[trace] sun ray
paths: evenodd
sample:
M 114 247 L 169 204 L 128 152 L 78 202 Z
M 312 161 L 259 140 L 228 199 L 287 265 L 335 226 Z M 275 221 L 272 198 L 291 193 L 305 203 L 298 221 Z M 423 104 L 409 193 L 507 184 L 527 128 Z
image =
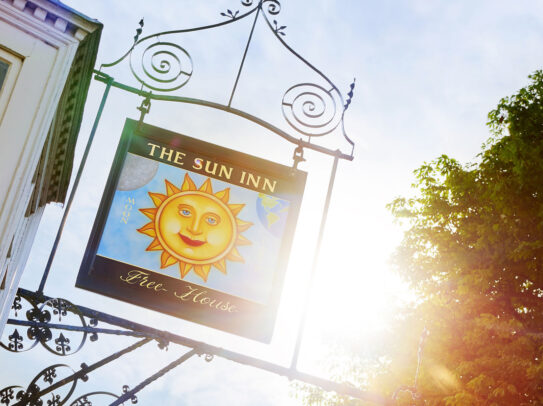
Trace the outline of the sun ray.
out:
M 179 261 L 174 257 L 172 256 L 166 251 L 163 251 L 161 255 L 161 268 L 165 268 L 174 264 Z
M 181 187 L 181 191 L 192 191 L 197 190 L 197 188 L 195 184 L 187 173 L 185 173 L 184 179 L 183 183 Z
M 227 261 L 245 262 L 237 247 L 253 244 L 242 233 L 251 227 L 253 223 L 239 219 L 238 215 L 246 204 L 228 204 L 230 197 L 230 187 L 213 194 L 212 180 L 208 177 L 198 188 L 187 172 L 179 189 L 165 178 L 166 193 L 147 192 L 155 207 L 140 209 L 143 214 L 152 220 L 136 230 L 154 239 L 146 249 L 148 251 L 161 251 L 160 268 L 166 268 L 178 264 L 181 279 L 185 278 L 191 271 L 205 282 L 207 282 L 211 269 L 215 268 L 223 274 L 227 275 Z M 202 217 L 206 223 L 199 225 L 205 231 L 194 234 L 192 221 L 199 221 Z
M 226 259 L 237 262 L 241 262 L 244 263 L 244 259 L 243 258 L 235 247 L 227 254 Z
M 253 224 L 254 223 L 250 222 L 244 221 L 238 218 L 236 218 L 237 229 L 239 233 L 245 231 L 250 228 Z
M 165 181 L 167 195 L 168 197 L 178 193 L 182 191 L 166 179 Z
M 192 264 L 187 263 L 180 261 L 179 262 L 179 266 L 181 278 L 182 279 L 186 276 L 192 267 Z
M 229 193 L 230 189 L 228 188 L 225 189 L 216 193 L 215 196 L 216 197 L 222 201 L 223 203 L 227 204 L 229 200 Z
M 145 234 L 151 237 L 156 237 L 156 232 L 155 227 L 153 222 L 149 222 L 151 223 L 148 223 L 136 231 Z
M 218 270 L 224 274 L 228 273 L 227 272 L 226 267 L 226 263 L 225 259 L 221 259 L 213 264 Z
M 156 216 L 157 210 L 157 208 L 145 208 L 143 209 L 139 209 L 142 213 L 152 220 L 154 220 Z
M 161 244 L 157 238 L 156 237 L 146 249 L 146 251 L 155 251 L 162 250 L 163 248 Z
M 243 235 L 239 234 L 237 237 L 236 241 L 236 245 L 250 245 L 253 243 L 245 237 Z
M 205 182 L 202 185 L 199 190 L 200 191 L 205 192 L 203 193 L 213 194 L 211 182 L 210 178 L 207 178 Z
M 159 193 L 155 193 L 149 192 L 148 193 L 151 198 L 153 202 L 156 207 L 159 207 L 163 201 L 167 199 L 167 196 Z
M 235 217 L 236 216 L 237 216 L 241 210 L 242 210 L 245 205 L 246 204 L 229 204 L 228 206 L 230 210 L 231 210 Z
M 206 282 L 207 282 L 208 277 L 211 267 L 211 265 L 195 265 L 194 268 L 194 272 L 199 276 Z

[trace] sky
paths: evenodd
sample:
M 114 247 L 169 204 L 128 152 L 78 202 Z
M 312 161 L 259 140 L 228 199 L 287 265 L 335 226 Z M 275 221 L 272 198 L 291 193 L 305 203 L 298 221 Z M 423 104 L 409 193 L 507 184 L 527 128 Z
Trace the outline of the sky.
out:
M 384 206 L 396 197 L 410 195 L 414 169 L 444 153 L 463 162 L 473 161 L 490 134 L 486 126 L 487 115 L 501 99 L 527 84 L 527 76 L 543 65 L 543 4 L 535 1 L 341 1 L 281 1 L 281 12 L 272 18 L 285 27 L 284 41 L 319 69 L 346 95 L 355 77 L 354 97 L 344 117 L 346 134 L 355 142 L 354 161 L 340 161 L 313 288 L 309 296 L 309 311 L 298 369 L 330 379 L 327 363 L 332 347 L 352 339 L 362 346 L 384 334 L 392 316 L 412 295 L 391 268 L 389 258 L 402 239 L 402 230 Z M 307 150 L 300 168 L 309 173 L 287 272 L 274 337 L 268 346 L 77 289 L 74 283 L 126 116 L 137 119 L 141 99 L 112 88 L 44 293 L 171 332 L 289 366 L 313 260 L 320 218 L 332 163 L 332 159 Z M 195 357 L 139 393 L 140 404 L 187 405 L 298 405 L 290 382 L 285 378 L 218 358 L 209 363 Z M 194 1 L 141 1 L 69 0 L 65 4 L 105 24 L 96 64 L 112 62 L 130 49 L 139 19 L 145 18 L 143 35 L 216 23 L 225 19 L 220 12 L 246 10 L 237 0 Z M 260 19 L 256 27 L 232 105 L 291 131 L 281 115 L 281 97 L 294 84 L 320 80 L 312 71 L 288 54 Z M 293 145 L 245 120 L 205 108 L 177 103 L 152 102 L 147 123 L 287 165 L 292 165 Z M 176 94 L 227 104 L 252 23 L 247 18 L 226 28 L 171 37 L 192 56 L 193 76 Z M 2 385 L 26 385 L 40 369 L 61 361 L 75 368 L 82 362 L 90 363 L 133 342 L 129 339 L 101 335 L 96 343 L 87 343 L 79 353 L 61 360 L 38 347 L 24 354 L 1 353 L 2 365 L 14 365 L 0 371 Z M 119 393 L 123 384 L 134 386 L 187 350 L 173 345 L 163 352 L 152 343 L 91 376 L 87 383 L 78 385 L 76 395 L 96 389 Z M 46 210 L 20 285 L 27 289 L 36 289 L 62 214 L 62 207 L 54 204 Z M 105 85 L 92 81 L 75 159 L 80 159 Z M 110 70 L 103 69 L 120 82 L 137 85 L 126 60 Z M 349 152 L 349 145 L 336 133 L 314 141 Z

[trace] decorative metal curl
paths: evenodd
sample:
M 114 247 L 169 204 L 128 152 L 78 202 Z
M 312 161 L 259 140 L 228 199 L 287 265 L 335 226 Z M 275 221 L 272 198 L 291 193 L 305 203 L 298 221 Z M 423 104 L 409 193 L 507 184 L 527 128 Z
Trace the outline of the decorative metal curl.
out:
M 43 337 L 38 337 L 42 345 L 49 351 L 57 355 L 64 356 L 73 354 L 82 348 L 86 340 L 87 332 L 69 334 L 65 331 L 55 332 L 59 335 L 53 338 L 53 334 L 50 329 L 44 329 L 49 331 L 48 340 Z M 66 318 L 75 319 L 84 327 L 88 326 L 82 314 L 78 308 L 68 301 L 64 299 L 50 299 L 42 304 L 40 309 L 42 313 L 48 313 L 48 307 L 52 312 L 54 317 L 57 318 L 60 323 Z M 77 334 L 82 334 L 80 340 L 74 342 L 74 338 L 77 338 Z M 38 330 L 34 327 L 29 327 L 29 334 L 32 329 Z M 44 322 L 49 322 L 49 319 Z M 43 322 L 45 320 L 38 320 Z
M 52 338 L 52 334 L 49 328 L 41 326 L 37 327 L 32 326 L 27 329 L 27 335 L 29 339 L 36 340 L 43 343 L 48 341 Z M 26 312 L 26 316 L 27 320 L 40 323 L 47 323 L 51 321 L 51 314 L 48 310 L 42 308 L 34 308 Z
M 335 88 L 328 90 L 321 86 L 311 83 L 301 83 L 293 86 L 289 88 L 283 97 L 282 104 L 282 109 L 284 117 L 291 126 L 298 131 L 308 136 L 321 136 L 329 133 L 335 129 L 341 121 L 343 111 L 337 107 L 342 105 L 341 97 Z
M 12 400 L 14 400 L 15 396 L 15 389 L 22 388 L 21 386 L 10 386 L 0 390 L 0 404 L 9 406 Z
M 26 390 L 21 390 L 17 393 L 16 398 L 19 401 L 17 402 L 25 405 L 34 406 L 43 406 L 43 402 L 40 398 L 36 397 L 40 390 L 39 386 L 35 384 L 31 383 Z
M 337 86 L 324 74 L 285 42 L 285 25 L 280 25 L 274 17 L 281 12 L 281 4 L 279 0 L 240 0 L 242 6 L 249 8 L 245 13 L 232 9 L 228 9 L 220 14 L 228 19 L 217 23 L 204 26 L 161 32 L 138 39 L 125 54 L 113 62 L 101 65 L 95 79 L 133 93 L 155 100 L 163 100 L 194 104 L 219 109 L 248 119 L 272 131 L 291 142 L 333 156 L 339 155 L 341 159 L 353 160 L 354 143 L 346 134 L 343 117 L 352 100 L 354 82 L 345 101 Z M 282 108 L 284 117 L 289 124 L 298 134 L 292 135 L 276 126 L 250 114 L 232 107 L 232 102 L 259 14 L 261 15 L 272 32 L 284 48 L 323 80 L 311 79 L 321 84 L 303 83 L 292 87 L 284 94 Z M 204 100 L 173 95 L 164 95 L 159 92 L 172 92 L 184 86 L 193 75 L 193 64 L 190 54 L 173 40 L 162 40 L 166 35 L 190 33 L 222 27 L 251 16 L 255 17 L 246 47 L 229 101 L 227 105 Z M 129 59 L 130 68 L 137 81 L 143 85 L 141 89 L 115 82 L 112 77 L 101 72 L 102 68 L 111 68 L 127 58 Z M 332 149 L 312 142 L 311 137 L 329 134 L 338 127 L 346 141 L 351 145 L 351 153 L 347 154 L 338 149 Z M 306 135 L 310 139 L 298 142 L 299 134 Z M 156 91 L 156 93 L 150 92 L 146 89 Z
M 90 334 L 89 338 L 91 342 L 94 342 L 98 340 L 98 334 L 95 332 L 94 332 Z M 98 323 L 98 320 L 94 318 L 91 318 L 89 321 L 89 325 L 93 327 L 97 327 Z
M 82 395 L 76 399 L 71 403 L 70 402 L 70 406 L 95 406 L 90 398 L 102 396 L 106 396 L 111 397 L 116 399 L 120 398 L 117 395 L 109 392 L 101 391 L 94 391 L 96 392 L 92 392 Z M 103 403 L 99 403 L 97 404 L 101 404 Z
M 30 383 L 25 390 L 21 389 L 14 396 L 14 389 L 23 387 L 17 386 L 10 386 L 5 388 L 0 391 L 0 403 L 9 406 L 15 399 L 17 404 L 32 406 L 44 406 L 44 399 L 47 406 L 59 406 L 64 404 L 71 396 L 75 390 L 76 380 L 72 382 L 71 386 L 63 396 L 54 392 L 57 390 L 47 391 L 48 388 L 62 380 L 58 371 L 67 368 L 71 374 L 75 372 L 69 366 L 62 364 L 56 364 L 48 367 L 38 373 Z M 45 390 L 47 392 L 42 395 L 39 395 Z M 39 386 L 45 384 L 45 389 Z
M 281 5 L 279 1 L 277 0 L 260 0 L 259 2 L 262 7 L 268 3 L 267 6 L 267 12 L 272 15 L 276 15 L 280 13 L 281 9 Z M 253 5 L 253 0 L 241 0 L 241 4 L 244 6 L 249 7 Z
M 279 14 L 281 10 L 281 6 L 279 1 L 277 0 L 263 0 L 262 3 L 263 7 L 267 2 L 267 11 L 272 15 L 277 15 Z
M 180 46 L 171 42 L 166 42 L 158 41 L 144 48 L 143 46 L 136 46 L 130 54 L 130 67 L 134 75 L 139 82 L 150 89 L 167 92 L 177 90 L 186 84 L 192 76 L 193 68 L 192 60 L 188 52 Z
M 35 347 L 39 341 L 38 335 L 47 336 L 47 331 L 38 332 L 34 335 L 27 331 L 26 336 L 23 332 L 22 335 L 17 328 L 14 328 L 10 335 L 8 332 L 8 325 L 5 328 L 5 334 L 1 337 L 3 338 L 7 337 L 7 342 L 0 342 L 0 346 L 8 351 L 17 353 L 27 351 Z M 32 320 L 35 318 L 46 318 L 46 315 L 41 315 L 41 311 L 37 308 L 35 304 L 23 296 L 17 295 L 14 300 L 12 307 L 10 316 L 14 315 L 16 318 L 20 312 L 25 314 L 28 320 Z M 27 339 L 32 340 L 32 343 L 28 343 Z

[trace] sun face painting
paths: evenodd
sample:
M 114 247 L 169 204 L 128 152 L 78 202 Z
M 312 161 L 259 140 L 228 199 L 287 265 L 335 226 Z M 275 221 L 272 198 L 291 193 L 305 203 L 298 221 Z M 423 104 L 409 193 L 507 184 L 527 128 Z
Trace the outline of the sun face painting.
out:
M 76 282 L 77 287 L 142 307 L 258 341 L 269 343 L 272 336 L 283 282 L 306 178 L 305 172 L 200 140 L 127 119 Z
M 229 188 L 213 193 L 211 179 L 207 178 L 198 189 L 187 172 L 180 189 L 165 179 L 166 194 L 148 192 L 155 207 L 139 210 L 152 221 L 137 230 L 153 239 L 146 251 L 162 251 L 160 262 L 161 269 L 177 264 L 180 272 L 180 278 L 183 279 L 191 270 L 205 282 L 213 266 L 225 275 L 227 272 L 227 260 L 232 261 L 243 262 L 243 258 L 237 250 L 236 246 L 252 244 L 241 233 L 251 227 L 252 223 L 237 218 L 245 204 L 229 204 Z

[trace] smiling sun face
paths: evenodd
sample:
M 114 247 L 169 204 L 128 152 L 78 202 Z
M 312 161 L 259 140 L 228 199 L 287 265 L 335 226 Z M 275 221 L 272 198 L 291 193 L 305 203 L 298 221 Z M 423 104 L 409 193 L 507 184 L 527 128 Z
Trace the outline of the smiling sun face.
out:
M 163 251 L 161 257 L 161 269 L 178 263 L 181 278 L 185 277 L 191 269 L 206 282 L 212 265 L 226 275 L 226 260 L 244 262 L 236 247 L 252 243 L 240 234 L 253 224 L 240 220 L 237 216 L 245 204 L 229 204 L 229 188 L 213 194 L 210 177 L 198 189 L 187 172 L 180 190 L 166 179 L 166 194 L 148 192 L 156 208 L 139 209 L 140 211 L 152 220 L 137 231 L 154 238 L 146 251 Z

